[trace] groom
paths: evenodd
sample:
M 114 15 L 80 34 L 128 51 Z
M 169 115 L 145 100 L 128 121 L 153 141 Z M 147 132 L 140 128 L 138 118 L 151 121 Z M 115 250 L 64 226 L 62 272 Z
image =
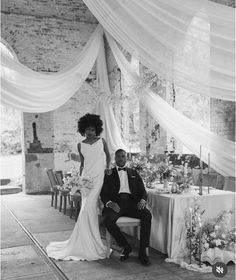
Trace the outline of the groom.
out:
M 140 239 L 139 258 L 140 262 L 145 265 L 149 265 L 150 263 L 147 253 L 148 252 L 151 224 L 151 213 L 146 207 L 147 193 L 146 193 L 142 179 L 135 169 L 126 168 L 127 155 L 125 151 L 121 149 L 116 151 L 115 156 L 116 167 L 112 169 L 111 175 L 105 174 L 104 182 L 101 193 L 101 198 L 104 203 L 103 216 L 104 223 L 107 229 L 117 242 L 119 246 L 123 248 L 120 258 L 121 262 L 127 259 L 132 249 L 116 224 L 119 217 L 126 216 L 141 219 Z

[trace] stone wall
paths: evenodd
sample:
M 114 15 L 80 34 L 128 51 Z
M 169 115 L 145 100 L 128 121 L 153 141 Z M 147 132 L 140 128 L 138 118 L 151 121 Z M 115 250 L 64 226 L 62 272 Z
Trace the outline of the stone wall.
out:
M 232 141 L 235 141 L 235 104 L 234 102 L 226 101 L 215 99 L 211 99 L 210 105 L 211 131 L 212 131 L 225 138 Z
M 56 72 L 72 62 L 74 55 L 78 54 L 83 48 L 97 25 L 97 21 L 86 7 L 82 0 L 60 1 L 47 1 L 43 0 L 31 1 L 3 0 L 1 14 L 2 20 L 1 35 L 13 49 L 16 53 L 20 62 L 33 70 L 50 74 L 50 72 Z M 95 101 L 91 93 L 84 85 L 68 102 L 56 110 L 46 113 L 35 114 L 25 113 L 23 117 L 24 127 L 24 150 L 26 154 L 25 163 L 25 184 L 27 193 L 40 192 L 40 185 L 42 191 L 49 190 L 49 182 L 46 176 L 44 168 L 62 169 L 65 171 L 69 170 L 73 165 L 72 161 L 68 161 L 68 153 L 72 151 L 76 152 L 76 144 L 79 139 L 77 132 L 77 121 L 81 115 L 92 110 Z M 45 153 L 41 154 L 31 154 L 27 155 L 27 150 L 33 139 L 32 123 L 35 122 L 37 127 L 37 135 L 43 148 L 52 148 L 54 152 L 50 155 Z

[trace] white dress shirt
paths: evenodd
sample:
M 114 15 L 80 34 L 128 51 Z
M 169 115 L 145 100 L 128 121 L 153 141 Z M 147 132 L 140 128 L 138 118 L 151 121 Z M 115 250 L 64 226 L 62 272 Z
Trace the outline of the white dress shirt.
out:
M 116 167 L 120 181 L 120 188 L 119 193 L 129 193 L 131 194 L 129 186 L 128 179 L 127 171 L 123 171 L 123 170 L 118 171 L 118 166 L 116 166 Z M 108 207 L 108 204 L 112 201 L 108 201 L 105 206 Z
M 119 174 L 120 184 L 120 188 L 119 193 L 131 193 L 130 190 L 129 186 L 128 179 L 127 171 L 123 171 L 123 170 L 118 171 L 118 166 L 115 168 L 117 168 L 118 176 Z

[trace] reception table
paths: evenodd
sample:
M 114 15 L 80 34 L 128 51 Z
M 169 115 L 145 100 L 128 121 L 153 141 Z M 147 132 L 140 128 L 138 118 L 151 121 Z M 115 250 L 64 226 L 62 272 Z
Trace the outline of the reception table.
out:
M 191 207 L 196 199 L 200 205 L 200 209 L 205 210 L 203 217 L 203 221 L 212 218 L 214 218 L 224 210 L 230 210 L 235 208 L 235 193 L 221 190 L 211 189 L 209 195 L 207 192 L 207 188 L 203 188 L 203 195 L 198 195 L 197 186 L 194 190 L 194 187 L 191 192 L 180 194 L 160 194 L 158 189 L 147 189 L 148 195 L 148 207 L 152 214 L 152 226 L 151 231 L 150 246 L 163 253 L 168 255 L 168 257 L 174 261 L 181 259 L 186 248 L 185 212 Z M 233 216 L 232 219 L 232 227 L 233 223 Z

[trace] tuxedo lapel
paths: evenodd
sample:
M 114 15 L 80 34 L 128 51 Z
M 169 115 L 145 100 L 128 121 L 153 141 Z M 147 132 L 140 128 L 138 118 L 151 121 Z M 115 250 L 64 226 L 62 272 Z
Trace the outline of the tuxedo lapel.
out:
M 132 174 L 131 176 L 131 169 L 127 168 L 128 183 L 129 185 L 130 192 L 133 193 L 133 186 L 131 178 Z
M 118 173 L 117 168 L 113 168 L 112 174 L 113 176 L 112 181 L 113 179 L 114 184 L 118 189 L 118 193 L 120 189 L 120 181 Z

